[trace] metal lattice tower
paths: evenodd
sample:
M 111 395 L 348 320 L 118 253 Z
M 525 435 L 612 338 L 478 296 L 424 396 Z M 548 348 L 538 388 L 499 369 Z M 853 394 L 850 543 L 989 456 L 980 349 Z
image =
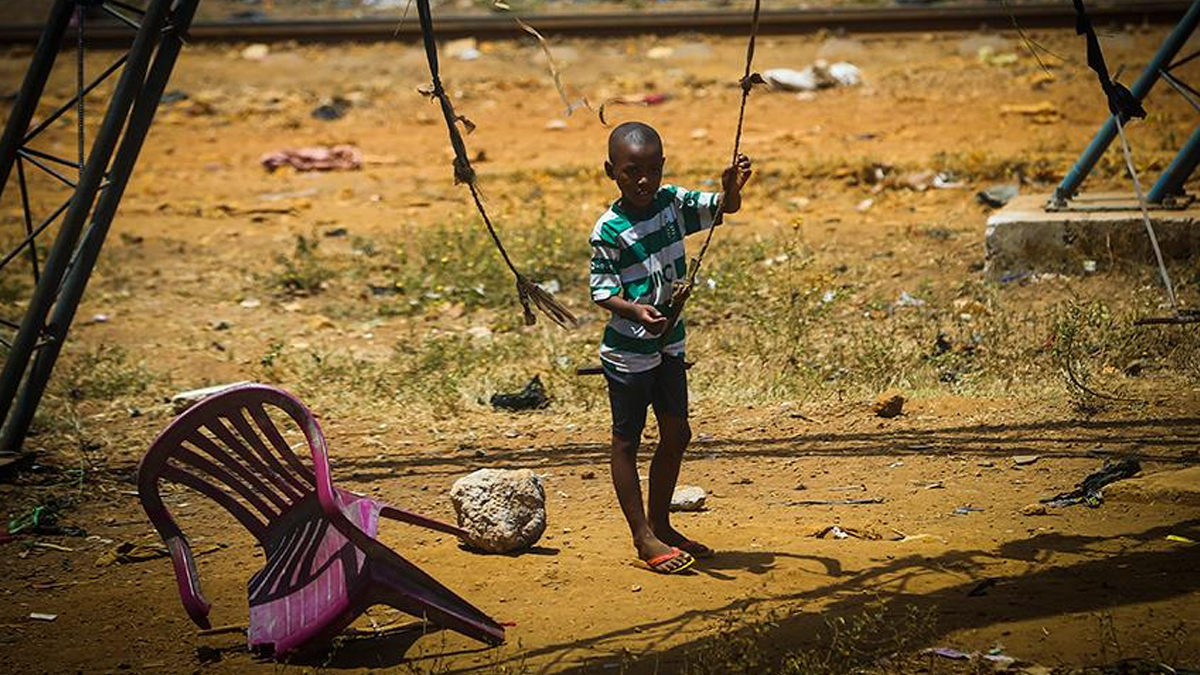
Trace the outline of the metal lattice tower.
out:
M 143 8 L 116 0 L 55 0 L 0 140 L 0 196 L 20 200 L 25 235 L 0 260 L 0 274 L 31 274 L 35 286 L 22 317 L 0 317 L 0 341 L 6 358 L 0 377 L 0 460 L 19 453 L 131 175 L 198 4 L 199 0 L 148 0 Z M 88 18 L 95 14 L 104 14 L 130 29 L 131 42 L 127 51 L 88 82 L 84 76 Z M 77 56 L 75 96 L 34 122 L 57 57 L 73 47 Z M 48 128 L 73 109 L 78 119 L 78 156 L 70 160 L 35 147 Z M 68 188 L 70 195 L 49 213 L 33 213 L 29 175 L 40 171 Z M 117 78 L 93 138 L 86 138 L 84 120 L 89 107 L 88 94 L 109 78 Z M 53 241 L 45 245 L 56 222 Z

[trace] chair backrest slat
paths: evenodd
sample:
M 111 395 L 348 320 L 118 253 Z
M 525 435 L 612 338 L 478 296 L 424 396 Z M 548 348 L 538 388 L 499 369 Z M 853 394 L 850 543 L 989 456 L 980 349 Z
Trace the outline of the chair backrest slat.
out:
M 238 479 L 242 472 L 230 472 L 197 453 L 190 450 L 182 444 L 174 455 L 178 461 L 198 468 L 236 492 L 262 514 L 268 522 L 277 517 L 281 511 L 277 511 L 256 494 L 252 486 Z M 187 443 L 203 450 L 215 459 L 228 466 L 230 459 L 228 455 L 221 451 L 208 439 L 197 433 L 186 438 Z
M 266 529 L 267 525 L 228 493 L 192 473 L 168 464 L 161 469 L 160 476 L 170 481 L 178 483 L 195 490 L 212 499 L 225 508 L 245 527 L 257 538 L 261 538 Z
M 214 436 L 244 462 L 233 464 L 240 469 L 239 474 L 251 482 L 262 494 L 282 510 L 286 510 L 295 500 L 280 486 L 281 481 L 274 476 L 274 472 L 237 436 L 231 432 L 224 422 L 224 418 L 217 418 L 202 427 Z
M 268 415 L 260 403 L 246 406 L 247 410 L 265 436 L 287 463 L 315 489 L 316 485 L 316 477 L 312 470 L 300 461 Z
M 231 412 L 227 418 L 241 436 L 260 457 L 265 460 L 282 482 L 281 488 L 290 487 L 289 495 L 296 501 L 312 491 L 312 485 L 307 485 L 280 462 L 279 458 L 267 448 L 261 437 L 254 431 L 246 417 L 244 408 Z

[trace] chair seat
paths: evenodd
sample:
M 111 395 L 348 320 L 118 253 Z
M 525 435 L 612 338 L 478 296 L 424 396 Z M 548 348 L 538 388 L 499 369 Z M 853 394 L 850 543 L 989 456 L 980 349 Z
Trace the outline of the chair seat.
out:
M 321 634 L 339 631 L 354 618 L 356 601 L 371 583 L 366 554 L 351 543 L 325 518 L 315 493 L 294 506 L 275 523 L 265 537 L 266 563 L 249 581 L 249 623 L 248 640 L 251 647 L 272 646 L 275 653 L 286 653 Z M 343 511 L 349 520 L 369 537 L 376 536 L 381 505 L 368 498 L 337 488 Z

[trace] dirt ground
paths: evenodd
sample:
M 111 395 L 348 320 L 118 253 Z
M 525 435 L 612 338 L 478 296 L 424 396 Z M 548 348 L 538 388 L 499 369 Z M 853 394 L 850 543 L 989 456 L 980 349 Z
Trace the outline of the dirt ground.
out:
M 388 313 L 369 287 L 391 279 L 364 252 L 371 243 L 395 254 L 448 221 L 478 229 L 462 188 L 453 186 L 445 133 L 433 107 L 414 89 L 427 79 L 421 53 L 412 46 L 273 47 L 262 61 L 245 58 L 241 47 L 187 49 L 170 85 L 189 98 L 164 106 L 146 145 L 29 448 L 40 451 L 37 465 L 0 484 L 4 510 L 13 518 L 54 497 L 64 501 L 62 520 L 88 536 L 26 535 L 0 546 L 0 671 L 16 673 L 109 672 L 721 672 L 706 660 L 734 628 L 771 617 L 761 632 L 764 653 L 830 649 L 829 626 L 883 610 L 887 627 L 915 637 L 907 656 L 929 646 L 1001 653 L 1048 668 L 1076 668 L 1140 656 L 1200 668 L 1200 546 L 1200 504 L 1190 492 L 1110 499 L 1099 508 L 1025 509 L 1074 485 L 1109 459 L 1134 453 L 1150 475 L 1196 466 L 1200 421 L 1196 371 L 1166 366 L 1142 377 L 1121 363 L 1098 370 L 1134 400 L 1080 408 L 1055 371 L 1021 363 L 968 385 L 867 371 L 858 384 L 759 389 L 776 374 L 724 342 L 720 320 L 697 320 L 691 338 L 694 441 L 680 480 L 708 490 L 707 511 L 676 516 L 677 527 L 720 551 L 686 577 L 655 576 L 637 565 L 607 477 L 607 412 L 602 383 L 568 375 L 592 360 L 602 321 L 585 294 L 586 234 L 614 193 L 600 172 L 607 129 L 585 111 L 566 117 L 534 44 L 482 44 L 480 60 L 445 62 L 449 89 L 478 129 L 467 138 L 502 233 L 542 229 L 568 253 L 560 297 L 585 320 L 570 338 L 543 319 L 534 329 L 516 328 L 514 306 L 444 302 Z M 1071 59 L 1048 80 L 1012 35 L 950 34 L 863 38 L 828 36 L 762 40 L 758 67 L 802 67 L 818 57 L 850 60 L 862 68 L 865 84 L 803 98 L 785 92 L 755 92 L 742 145 L 757 167 L 742 210 L 718 236 L 713 259 L 765 247 L 749 274 L 766 275 L 780 237 L 802 236 L 812 268 L 855 296 L 821 328 L 830 341 L 852 321 L 885 322 L 871 297 L 893 301 L 903 290 L 950 305 L 963 289 L 981 287 L 985 209 L 973 192 L 1021 172 L 1032 190 L 1049 191 L 1105 115 L 1094 78 L 1081 68 L 1082 42 L 1066 31 L 1034 36 Z M 377 607 L 342 647 L 309 663 L 281 666 L 251 657 L 240 634 L 199 635 L 180 607 L 166 559 L 99 567 L 96 558 L 114 545 L 153 536 L 131 483 L 138 458 L 172 414 L 164 399 L 175 391 L 248 378 L 272 381 L 299 394 L 317 410 L 331 446 L 337 484 L 451 521 L 447 489 L 455 479 L 481 467 L 533 468 L 545 479 L 550 524 L 538 547 L 517 556 L 485 556 L 464 550 L 448 537 L 385 523 L 380 539 L 509 626 L 507 645 L 491 650 L 447 632 L 423 636 L 400 613 Z M 736 111 L 741 40 L 681 39 L 555 43 L 567 86 L 593 100 L 663 91 L 672 97 L 660 106 L 609 108 L 614 119 L 642 118 L 662 130 L 673 181 L 702 187 L 726 162 Z M 446 410 L 412 399 L 367 396 L 350 381 L 299 366 L 336 354 L 365 363 L 481 327 L 473 335 L 511 347 L 473 383 L 456 381 Z M 223 545 L 198 561 L 215 626 L 245 624 L 245 583 L 262 558 L 251 537 L 212 502 L 180 490 L 167 501 L 193 542 Z M 1049 278 L 989 288 L 1004 308 L 1023 311 L 1080 298 L 1157 311 L 1163 297 L 1149 269 L 1083 278 Z M 1142 170 L 1155 176 L 1190 132 L 1192 111 L 1163 89 L 1131 136 Z M 258 158 L 281 147 L 354 143 L 368 156 L 362 171 L 266 173 Z M 275 281 L 299 234 L 317 240 L 337 273 L 305 293 L 289 293 Z M 547 410 L 517 414 L 491 411 L 486 397 L 539 371 L 547 377 L 554 402 Z M 1164 36 L 1163 29 L 1113 29 L 1104 39 L 1110 63 L 1136 73 Z M 957 163 L 962 188 L 917 190 L 895 182 Z M 875 418 L 870 400 L 890 385 L 910 397 L 899 418 Z M 1051 326 L 1013 321 L 1003 332 L 1045 353 Z M 29 53 L 11 50 L 0 62 L 0 89 L 16 89 Z M 352 102 L 346 117 L 326 123 L 309 110 L 333 95 Z M 1197 277 L 1193 261 L 1174 267 L 1184 301 L 1195 304 Z M 66 156 L 75 147 L 68 118 L 45 146 Z M 454 375 L 452 364 L 413 376 L 432 392 Z M 1111 159 L 1088 187 L 1126 189 Z M 985 44 L 1019 56 L 1012 66 L 979 62 Z M 1 212 L 7 234 L 22 227 L 11 191 Z M 861 497 L 883 501 L 864 505 L 797 505 L 797 501 Z M 913 668 L 942 673 L 962 666 L 931 656 Z M 1053 110 L 1033 117 L 1001 109 L 1044 102 Z M 35 204 L 46 210 L 60 195 L 44 180 Z M 66 96 L 72 75 L 64 68 L 50 91 Z M 1171 363 L 1195 362 L 1186 336 Z M 817 538 L 833 524 L 863 537 Z M 509 281 L 497 267 L 488 283 L 506 294 Z M 931 344 L 939 329 L 929 324 L 917 333 Z M 92 54 L 92 73 L 113 54 Z

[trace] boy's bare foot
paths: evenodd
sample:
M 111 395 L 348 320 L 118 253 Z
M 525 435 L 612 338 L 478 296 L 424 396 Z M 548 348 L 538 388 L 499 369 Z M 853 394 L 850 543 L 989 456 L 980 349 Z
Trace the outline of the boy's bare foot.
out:
M 666 545 L 673 546 L 690 554 L 695 558 L 700 559 L 710 558 L 715 555 L 715 551 L 711 548 L 702 543 L 690 540 L 686 536 L 669 526 L 662 528 L 655 528 L 655 535 Z
M 694 557 L 689 553 L 677 547 L 667 545 L 656 538 L 650 538 L 635 543 L 638 551 L 639 558 L 649 566 L 653 571 L 668 574 L 683 570 L 694 563 Z

